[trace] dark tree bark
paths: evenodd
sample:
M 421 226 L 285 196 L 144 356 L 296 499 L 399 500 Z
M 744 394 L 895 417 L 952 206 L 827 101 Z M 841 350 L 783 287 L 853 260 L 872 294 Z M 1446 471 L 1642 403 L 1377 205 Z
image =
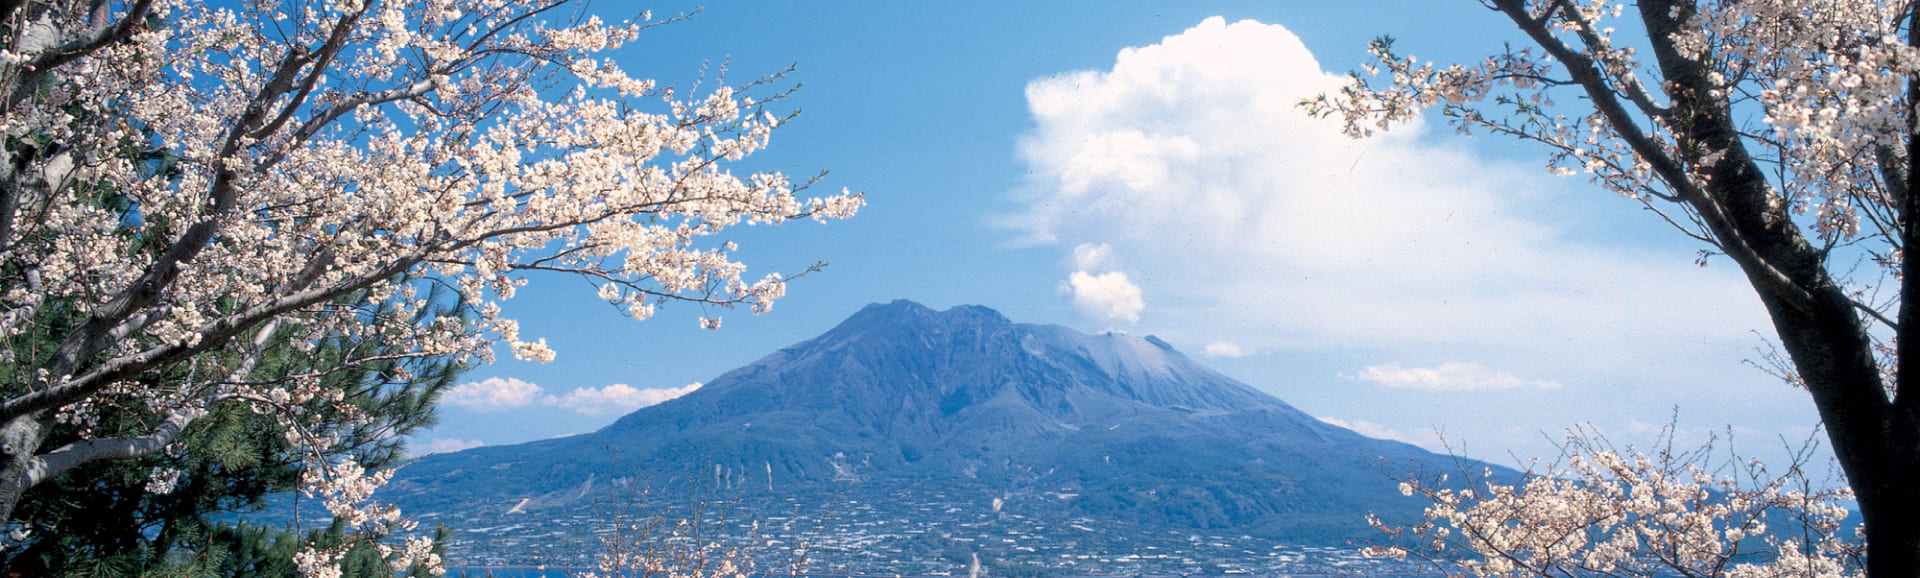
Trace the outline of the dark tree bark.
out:
M 1767 310 L 1782 345 L 1825 424 L 1830 444 L 1859 502 L 1868 546 L 1868 576 L 1879 578 L 1920 576 L 1920 410 L 1920 385 L 1901 389 L 1885 382 L 1860 308 L 1829 272 L 1826 252 L 1811 243 L 1748 148 L 1729 103 L 1705 65 L 1679 53 L 1672 38 L 1695 8 L 1692 0 L 1640 0 L 1638 6 L 1669 105 L 1657 114 L 1632 114 L 1619 92 L 1583 48 L 1567 44 L 1551 27 L 1552 16 L 1577 20 L 1570 2 L 1547 2 L 1550 18 L 1535 18 L 1529 0 L 1494 0 L 1491 5 L 1508 17 L 1558 61 L 1622 139 L 1653 166 L 1663 185 L 1706 227 L 1716 245 L 1742 269 Z M 1909 138 L 1906 149 L 1890 156 L 1899 166 L 1884 168 L 1899 204 L 1898 247 L 1913 247 L 1920 234 L 1920 195 L 1906 194 L 1906 176 L 1920 173 L 1920 138 Z M 1897 333 L 1900 343 L 1920 343 L 1920 258 L 1903 260 Z M 1895 363 L 1900 376 L 1920 376 L 1920 352 L 1906 356 L 1902 350 Z M 1678 157 L 1651 138 L 1647 121 L 1672 132 Z M 1920 102 L 1920 83 L 1910 83 L 1911 102 Z M 1703 168 L 1704 178 L 1697 178 L 1684 167 Z M 1906 32 L 1911 36 L 1920 15 L 1913 15 Z M 1717 163 L 1703 162 L 1708 154 L 1723 154 Z

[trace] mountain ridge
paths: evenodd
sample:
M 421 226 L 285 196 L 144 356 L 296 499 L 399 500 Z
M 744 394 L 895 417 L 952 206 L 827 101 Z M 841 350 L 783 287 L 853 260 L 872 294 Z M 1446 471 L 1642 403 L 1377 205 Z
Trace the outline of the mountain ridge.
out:
M 737 489 L 750 500 L 821 500 L 830 495 L 871 505 L 934 491 L 953 496 L 959 509 L 991 503 L 1046 519 L 1103 519 L 1142 527 L 1232 529 L 1308 543 L 1339 543 L 1369 534 L 1367 513 L 1406 517 L 1419 512 L 1381 471 L 1399 466 L 1453 469 L 1455 461 L 1400 442 L 1374 439 L 1318 420 L 1276 398 L 1205 367 L 1158 338 L 1114 333 L 1091 335 L 1056 325 L 1017 324 L 990 308 L 966 305 L 939 312 L 907 300 L 867 306 L 819 336 L 773 352 L 682 397 L 635 411 L 592 433 L 513 446 L 486 447 L 424 458 L 404 469 L 382 494 L 411 511 L 560 512 L 633 476 L 711 470 L 707 485 Z

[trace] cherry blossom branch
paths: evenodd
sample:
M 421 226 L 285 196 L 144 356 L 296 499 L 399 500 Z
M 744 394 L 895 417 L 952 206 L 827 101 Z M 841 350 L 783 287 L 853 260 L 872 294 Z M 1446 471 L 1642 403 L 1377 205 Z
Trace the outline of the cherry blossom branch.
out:
M 606 26 L 590 16 L 555 30 L 538 21 L 565 1 L 511 0 L 467 11 L 401 0 L 295 5 L 289 29 L 273 14 L 164 0 L 151 9 L 165 17 L 83 57 L 87 74 L 47 71 L 45 96 L 0 109 L 22 144 L 0 151 L 0 246 L 11 269 L 0 296 L 0 338 L 50 331 L 55 347 L 0 407 L 0 519 L 12 510 L 24 488 L 86 460 L 129 456 L 174 442 L 189 413 L 233 398 L 265 408 L 357 386 L 321 383 L 338 372 L 430 356 L 491 359 L 493 343 L 508 343 L 518 358 L 551 359 L 543 343 L 525 343 L 498 306 L 523 282 L 514 272 L 544 267 L 594 280 L 638 304 L 669 299 L 766 308 L 785 291 L 783 278 L 744 279 L 731 242 L 706 251 L 695 242 L 735 225 L 849 217 L 864 201 L 850 193 L 806 200 L 784 175 L 768 171 L 738 177 L 723 167 L 764 147 L 778 120 L 757 103 L 727 85 L 683 100 L 594 56 L 630 41 L 640 25 Z M 100 411 L 94 400 L 122 397 L 144 402 L 164 420 L 144 435 L 43 449 L 46 419 L 86 419 Z M 331 338 L 377 338 L 390 349 L 350 346 L 336 365 L 292 375 L 254 376 L 262 353 L 331 343 Z M 47 23 L 35 38 L 64 44 L 111 26 L 95 1 L 49 5 Z M 144 374 L 202 360 L 230 364 L 228 378 L 153 388 Z M 312 464 L 333 509 L 367 487 L 346 464 Z M 335 432 L 301 418 L 280 424 L 297 450 L 315 455 Z M 456 290 L 473 317 L 445 318 L 414 294 L 423 285 Z M 77 322 L 45 321 L 42 302 L 76 310 Z M 0 78 L 17 82 L 26 71 L 0 60 Z
M 1639 157 L 1650 164 L 1658 175 L 1701 215 L 1724 251 L 1759 281 L 1794 308 L 1807 312 L 1812 306 L 1812 295 L 1763 257 L 1750 245 L 1716 198 L 1700 189 L 1680 163 L 1668 156 L 1629 115 L 1590 58 L 1564 44 L 1548 28 L 1527 13 L 1524 0 L 1494 0 L 1497 6 L 1551 56 L 1564 63 L 1570 76 L 1581 85 L 1598 113 L 1604 116 L 1619 135 Z M 1740 147 L 1739 142 L 1723 143 L 1730 148 Z
M 213 387 L 196 402 L 167 412 L 167 417 L 148 434 L 131 438 L 96 438 L 79 440 L 31 458 L 27 474 L 27 485 L 31 486 L 56 477 L 75 467 L 95 461 L 113 459 L 131 459 L 153 454 L 166 449 L 194 422 L 207 414 L 209 408 L 231 393 Z M 268 348 L 268 343 L 278 331 L 282 318 L 273 318 L 260 326 L 253 340 L 249 342 L 240 362 L 226 377 L 227 382 L 241 381 L 252 373 Z
M 92 371 L 71 378 L 57 385 L 11 398 L 0 403 L 0 423 L 22 415 L 71 403 L 96 392 L 110 384 L 140 373 L 214 348 L 230 337 L 266 320 L 329 300 L 405 271 L 426 260 L 429 254 L 455 251 L 480 244 L 490 239 L 571 228 L 610 217 L 619 211 L 610 211 L 588 221 L 578 222 L 573 221 L 505 228 L 487 231 L 474 237 L 456 240 L 444 246 L 423 247 L 412 257 L 398 260 L 370 273 L 330 288 L 312 289 L 289 295 L 282 299 L 213 321 L 195 330 L 200 339 L 194 343 L 167 343 L 133 354 L 102 363 Z M 310 276 L 332 260 L 332 252 L 324 249 L 301 273 L 302 277 Z M 745 301 L 745 297 L 735 296 L 722 300 L 677 297 L 689 301 L 735 304 Z M 584 270 L 555 269 L 575 273 L 592 273 Z M 457 261 L 435 260 L 444 263 Z
M 1561 453 L 1542 469 L 1535 460 L 1513 484 L 1466 475 L 1462 484 L 1447 484 L 1447 476 L 1398 475 L 1401 493 L 1428 502 L 1421 522 L 1409 527 L 1390 527 L 1373 518 L 1368 522 L 1404 546 L 1366 548 L 1369 556 L 1420 557 L 1450 576 L 1463 570 L 1477 576 L 1663 576 L 1774 575 L 1806 563 L 1837 564 L 1857 563 L 1858 545 L 1845 542 L 1837 522 L 1849 514 L 1837 504 L 1852 497 L 1848 491 L 1816 488 L 1801 467 L 1814 446 L 1809 440 L 1796 452 L 1784 474 L 1774 475 L 1758 462 L 1745 462 L 1729 447 L 1723 454 L 1716 449 L 1717 435 L 1700 448 L 1676 453 L 1672 447 L 1673 425 L 1665 427 L 1655 445 L 1666 447 L 1650 453 L 1619 448 L 1586 425 L 1575 425 L 1557 445 Z M 1768 522 L 1781 513 L 1798 520 L 1799 543 L 1770 530 Z M 1726 466 L 1712 466 L 1724 454 Z
M 76 467 L 95 461 L 138 458 L 160 452 L 172 444 L 192 422 L 204 415 L 204 410 L 178 410 L 169 413 L 167 418 L 146 435 L 130 438 L 93 438 L 79 440 L 31 458 L 26 480 L 29 485 L 35 485 L 55 478 Z
M 242 145 L 243 136 L 263 120 L 267 106 L 290 87 L 290 80 L 302 64 L 298 55 L 288 55 L 259 93 L 254 94 L 240 116 L 227 131 L 214 162 L 214 177 L 206 194 L 213 204 L 206 218 L 192 225 L 155 260 L 138 279 L 103 305 L 90 312 L 84 322 L 64 339 L 44 366 L 54 375 L 64 376 L 72 374 L 84 360 L 106 349 L 110 343 L 105 339 L 112 328 L 142 309 L 152 305 L 180 274 L 182 264 L 191 261 L 214 239 L 227 216 L 237 206 L 236 172 L 227 160 L 235 158 Z M 25 414 L 8 411 L 8 404 L 0 405 L 0 423 Z M 231 330 L 236 333 L 246 327 L 236 327 Z
M 308 289 L 213 321 L 195 330 L 200 339 L 193 343 L 179 342 L 160 344 L 137 353 L 105 361 L 90 371 L 70 378 L 57 385 L 15 396 L 0 403 L 0 423 L 25 415 L 73 403 L 114 383 L 155 368 L 225 345 L 230 338 L 287 313 L 328 301 L 372 283 L 401 273 L 418 262 L 417 258 L 398 261 L 363 277 L 362 281 L 339 286 Z
M 305 103 L 308 97 L 339 51 L 343 49 L 354 26 L 362 19 L 373 3 L 365 1 L 358 11 L 342 16 L 332 29 L 326 42 L 318 48 L 310 52 L 302 46 L 292 47 L 282 70 L 296 70 L 310 65 L 309 73 L 299 81 L 299 88 L 274 119 L 247 136 L 257 141 L 277 132 Z M 277 95 L 285 92 L 288 87 L 275 85 L 270 82 L 266 91 Z M 276 77 L 283 82 L 290 81 L 289 77 Z
M 97 30 L 90 34 L 44 50 L 30 57 L 20 66 L 26 73 L 16 85 L 6 105 L 6 109 L 11 109 L 38 89 L 37 80 L 55 69 L 88 55 L 114 42 L 127 38 L 141 26 L 152 6 L 152 0 L 137 0 L 129 6 L 126 14 L 112 25 Z M 12 11 L 0 6 L 0 15 Z
M 1568 0 L 1559 0 L 1557 4 L 1563 19 L 1573 24 L 1577 35 L 1586 47 L 1588 53 L 1596 56 L 1596 60 L 1605 59 L 1610 60 L 1618 49 L 1613 48 L 1610 42 L 1594 29 L 1594 24 L 1580 13 L 1578 7 Z M 1656 122 L 1669 120 L 1669 108 L 1655 104 L 1643 85 L 1632 74 L 1631 61 L 1622 62 L 1608 62 L 1608 66 L 1619 67 L 1622 71 L 1615 89 L 1624 94 L 1645 115 Z
M 433 359 L 439 356 L 426 353 L 398 353 L 394 354 L 363 355 L 355 356 L 322 369 L 298 373 L 293 373 L 269 379 L 232 379 L 210 382 L 205 385 L 212 387 L 245 386 L 254 388 L 315 380 L 379 367 L 386 363 L 400 361 Z

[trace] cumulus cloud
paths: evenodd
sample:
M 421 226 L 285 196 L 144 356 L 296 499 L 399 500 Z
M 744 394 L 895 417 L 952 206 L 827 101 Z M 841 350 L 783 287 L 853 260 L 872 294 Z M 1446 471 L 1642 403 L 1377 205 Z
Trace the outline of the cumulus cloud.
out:
M 1075 310 L 1089 319 L 1101 322 L 1123 321 L 1127 323 L 1137 323 L 1145 305 L 1142 290 L 1123 272 L 1118 270 L 1118 260 L 1112 247 L 1103 243 L 1083 243 L 1073 248 L 1070 261 L 1073 270 L 1061 287 L 1062 293 L 1069 294 Z
M 1093 319 L 1123 321 L 1137 324 L 1140 312 L 1146 308 L 1140 287 L 1130 281 L 1125 273 L 1114 271 L 1096 275 L 1083 271 L 1076 271 L 1069 275 L 1068 286 L 1074 307 L 1083 315 Z
M 1514 165 L 1482 160 L 1462 148 L 1464 140 L 1426 138 L 1418 123 L 1366 140 L 1348 139 L 1332 119 L 1313 119 L 1296 106 L 1303 98 L 1338 89 L 1344 76 L 1327 72 L 1296 36 L 1280 25 L 1215 18 L 1152 45 L 1121 50 L 1110 69 L 1072 72 L 1030 81 L 1025 92 L 1034 123 L 1017 148 L 1031 175 L 1015 194 L 1021 209 L 1006 222 L 1024 242 L 1071 248 L 1073 304 L 1084 313 L 1132 320 L 1143 307 L 1132 295 L 1149 292 L 1175 326 L 1157 328 L 1162 334 L 1231 342 L 1247 350 L 1342 347 L 1399 348 L 1465 356 L 1498 349 L 1537 373 L 1583 371 L 1575 368 L 1650 368 L 1657 357 L 1690 354 L 1648 344 L 1647 335 L 1677 336 L 1695 343 L 1751 345 L 1750 328 L 1766 326 L 1757 304 L 1733 267 L 1694 268 L 1689 248 L 1619 247 L 1619 238 L 1565 230 L 1568 195 L 1594 195 L 1577 181 L 1549 176 L 1538 164 Z M 1079 265 L 1111 267 L 1115 256 L 1124 256 L 1126 277 Z M 1580 354 L 1567 356 L 1569 336 L 1580 336 Z
M 1234 358 L 1243 357 L 1251 355 L 1254 352 L 1235 343 L 1223 341 L 1219 341 L 1208 344 L 1204 349 L 1205 356 L 1214 357 L 1219 357 Z
M 1427 428 L 1411 434 L 1362 420 L 1350 422 L 1332 417 L 1322 416 L 1317 418 L 1321 422 L 1347 429 L 1368 437 L 1397 441 L 1414 445 L 1438 453 L 1444 453 L 1448 451 L 1438 432 Z
M 537 385 L 513 378 L 492 377 L 485 380 L 460 384 L 448 389 L 442 396 L 440 401 L 448 405 L 480 412 L 497 412 L 531 405 L 541 400 L 542 388 Z
M 475 440 L 465 440 L 449 438 L 437 438 L 412 447 L 412 454 L 416 456 L 431 454 L 439 454 L 456 452 L 486 445 L 482 442 Z
M 601 416 L 623 414 L 640 408 L 657 404 L 685 395 L 702 387 L 702 383 L 696 382 L 679 388 L 639 389 L 623 384 L 615 384 L 600 388 L 578 388 L 561 397 L 554 400 L 553 404 L 589 416 Z
M 1554 381 L 1528 379 L 1503 372 L 1489 369 L 1474 363 L 1448 362 L 1436 367 L 1424 367 L 1404 368 L 1397 364 L 1369 366 L 1358 373 L 1352 378 L 1392 388 L 1457 391 L 1464 390 L 1510 389 L 1521 388 L 1558 389 L 1562 385 Z

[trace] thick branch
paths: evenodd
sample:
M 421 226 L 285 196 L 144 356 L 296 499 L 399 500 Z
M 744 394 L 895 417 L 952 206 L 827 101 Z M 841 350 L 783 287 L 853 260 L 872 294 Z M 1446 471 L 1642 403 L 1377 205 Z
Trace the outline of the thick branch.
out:
M 363 93 L 322 109 L 304 122 L 290 136 L 292 141 L 280 150 L 265 156 L 256 166 L 256 170 L 265 170 L 286 157 L 285 151 L 304 143 L 318 134 L 322 129 L 342 117 L 360 108 L 415 98 L 426 94 L 434 88 L 431 81 L 424 78 L 409 85 L 399 86 L 375 93 Z
M 113 42 L 130 37 L 145 22 L 153 0 L 138 0 L 128 7 L 127 13 L 112 25 L 98 29 L 89 34 L 43 51 L 33 56 L 20 66 L 24 73 L 9 98 L 6 108 L 10 109 L 32 94 L 39 84 L 38 79 L 54 69 L 87 55 Z
M 1664 119 L 1670 110 L 1653 102 L 1644 85 L 1634 78 L 1623 78 L 1618 89 L 1644 114 L 1653 119 Z M 1596 53 L 1612 50 L 1605 39 L 1593 28 L 1593 23 L 1580 16 L 1576 7 L 1563 1 L 1560 5 L 1561 13 L 1576 24 L 1576 33 L 1587 48 Z
M 420 261 L 424 251 L 396 261 L 382 268 L 335 285 L 289 292 L 285 296 L 209 322 L 193 331 L 202 337 L 195 343 L 167 343 L 98 364 L 89 371 L 47 388 L 16 396 L 0 403 L 0 423 L 24 415 L 72 403 L 95 393 L 109 384 L 128 379 L 145 371 L 226 345 L 230 339 L 285 314 L 328 301 L 405 271 Z
M 246 135 L 264 122 L 267 107 L 293 87 L 295 75 L 310 61 L 306 55 L 294 50 L 288 54 L 228 130 L 214 162 L 215 172 L 206 194 L 212 205 L 204 218 L 190 227 L 171 243 L 140 277 L 101 306 L 89 313 L 87 320 L 66 336 L 44 366 L 52 376 L 63 377 L 76 373 L 84 361 L 105 350 L 112 342 L 108 339 L 112 328 L 120 325 L 130 317 L 152 306 L 177 279 L 184 263 L 190 262 L 213 241 L 235 209 L 240 191 L 236 187 L 237 172 L 226 160 L 236 158 L 246 140 Z M 0 421 L 19 415 L 0 410 Z M 258 320 L 231 329 L 235 334 Z M 209 345 L 221 343 L 222 339 L 207 339 Z
M 353 26 L 361 19 L 373 3 L 364 3 L 360 11 L 342 17 L 334 26 L 327 41 L 319 48 L 313 51 L 309 58 L 303 59 L 310 62 L 312 66 L 305 78 L 301 80 L 299 88 L 294 96 L 283 108 L 279 115 L 251 135 L 255 139 L 261 139 L 278 131 L 295 113 L 304 103 L 326 71 L 328 66 L 346 44 Z
M 1640 158 L 1647 162 L 1666 184 L 1698 212 L 1720 243 L 1721 248 L 1755 279 L 1794 307 L 1806 310 L 1812 297 L 1788 276 L 1754 250 L 1740 233 L 1718 200 L 1695 185 L 1684 164 L 1668 155 L 1659 144 L 1635 121 L 1594 61 L 1584 53 L 1567 45 L 1554 35 L 1547 22 L 1533 19 L 1528 13 L 1524 0 L 1497 0 L 1496 6 L 1501 10 L 1550 55 L 1564 63 L 1570 76 L 1582 86 L 1596 110 L 1607 118 L 1609 124 Z
M 138 458 L 162 451 L 182 434 L 193 422 L 206 415 L 207 410 L 222 399 L 222 392 L 216 389 L 202 393 L 196 403 L 171 411 L 165 420 L 146 435 L 133 438 L 106 438 L 81 440 L 35 457 L 29 462 L 26 485 L 31 486 L 56 477 L 73 468 L 93 461 Z M 223 383 L 241 382 L 249 378 L 278 330 L 281 320 L 276 318 L 260 326 L 237 367 L 227 375 Z
M 180 410 L 172 413 L 147 435 L 133 438 L 110 438 L 81 440 L 31 458 L 26 475 L 26 486 L 32 486 L 54 478 L 76 467 L 94 461 L 114 459 L 132 459 L 154 454 L 164 449 L 181 435 L 187 426 L 205 412 L 195 410 Z

